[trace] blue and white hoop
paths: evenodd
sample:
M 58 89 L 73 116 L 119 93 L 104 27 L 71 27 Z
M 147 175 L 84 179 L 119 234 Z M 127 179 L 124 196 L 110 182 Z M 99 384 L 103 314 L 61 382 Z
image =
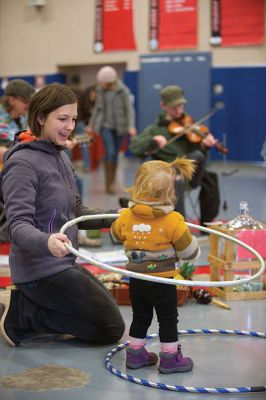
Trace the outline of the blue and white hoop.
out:
M 259 262 L 260 266 L 259 270 L 251 276 L 237 280 L 227 281 L 193 281 L 179 280 L 153 276 L 137 273 L 108 265 L 78 251 L 72 245 L 65 243 L 66 248 L 75 255 L 94 265 L 106 270 L 119 273 L 127 276 L 150 281 L 174 285 L 211 287 L 221 287 L 242 285 L 260 277 L 265 270 L 265 264 L 263 259 L 258 252 L 248 245 L 237 239 L 224 233 L 200 226 L 190 223 L 186 223 L 189 227 L 198 229 L 204 232 L 211 233 L 234 242 L 254 254 Z M 113 367 L 110 361 L 114 355 L 128 346 L 129 341 L 114 347 L 105 357 L 105 364 L 107 369 L 113 374 L 127 381 L 145 386 L 165 390 L 180 392 L 220 394 L 227 394 L 232 393 L 237 394 L 266 392 L 266 386 L 225 387 L 189 387 L 177 385 L 170 385 L 159 382 L 152 382 L 126 374 L 119 370 Z M 266 333 L 252 331 L 232 330 L 202 329 L 190 329 L 188 330 L 181 330 L 177 332 L 180 334 L 221 334 L 242 335 L 251 336 L 259 338 L 266 338 Z M 95 215 L 82 216 L 69 221 L 60 228 L 60 233 L 64 233 L 70 227 L 82 221 L 96 219 L 104 219 L 117 218 L 119 214 L 101 214 Z M 147 336 L 148 340 L 159 336 L 157 334 Z
M 228 394 L 232 393 L 237 394 L 266 392 L 266 386 L 221 387 L 199 387 L 175 385 L 171 385 L 160 382 L 153 382 L 124 373 L 113 366 L 110 361 L 113 356 L 128 346 L 129 342 L 115 346 L 105 357 L 105 366 L 114 375 L 124 380 L 137 384 L 158 389 L 180 392 L 186 393 L 223 394 Z M 190 329 L 186 330 L 179 330 L 177 334 L 217 334 L 250 336 L 260 338 L 266 338 L 266 333 L 256 332 L 252 331 L 230 330 L 206 329 Z M 152 339 L 159 336 L 157 334 L 147 335 L 147 339 Z

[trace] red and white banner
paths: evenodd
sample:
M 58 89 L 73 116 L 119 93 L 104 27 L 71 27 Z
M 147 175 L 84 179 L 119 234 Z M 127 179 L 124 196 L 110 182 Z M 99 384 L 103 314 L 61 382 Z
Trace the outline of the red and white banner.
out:
M 189 48 L 193 48 L 197 47 L 197 0 L 150 0 L 150 24 L 149 47 L 151 50 L 164 49 Z
M 263 43 L 264 37 L 264 0 L 211 0 L 211 19 L 212 35 L 210 41 L 211 45 L 232 46 L 236 46 L 259 45 Z
M 134 26 L 134 0 L 95 0 L 95 33 L 94 50 L 98 53 L 106 51 L 136 50 L 135 41 L 133 24 Z

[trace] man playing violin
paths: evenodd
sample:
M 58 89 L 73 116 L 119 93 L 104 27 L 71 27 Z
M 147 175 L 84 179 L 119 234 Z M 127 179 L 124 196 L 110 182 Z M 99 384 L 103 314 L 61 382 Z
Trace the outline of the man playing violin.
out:
M 139 157 L 144 158 L 150 156 L 154 159 L 171 162 L 177 157 L 185 157 L 196 161 L 197 168 L 190 183 L 192 189 L 197 188 L 201 183 L 206 164 L 208 149 L 216 145 L 217 141 L 214 137 L 208 130 L 201 136 L 200 141 L 195 142 L 190 140 L 190 127 L 193 127 L 193 118 L 185 112 L 185 107 L 186 101 L 183 90 L 179 86 L 171 85 L 162 89 L 160 93 L 161 99 L 160 107 L 162 111 L 158 116 L 156 122 L 144 129 L 142 133 L 132 138 L 131 143 L 129 147 L 133 154 Z M 186 188 L 184 181 L 179 178 L 176 182 L 177 203 L 175 209 L 185 216 L 184 195 Z M 172 135 L 177 135 L 176 139 Z

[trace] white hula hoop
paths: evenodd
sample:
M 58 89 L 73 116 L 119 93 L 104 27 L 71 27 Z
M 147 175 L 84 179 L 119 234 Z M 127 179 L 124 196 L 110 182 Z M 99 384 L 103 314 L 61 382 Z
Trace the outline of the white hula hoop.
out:
M 251 247 L 243 242 L 235 238 L 220 232 L 191 223 L 186 223 L 189 227 L 198 229 L 204 232 L 211 233 L 232 241 L 254 254 L 259 262 L 260 266 L 259 270 L 253 276 L 230 281 L 199 281 L 179 280 L 160 277 L 128 271 L 124 269 L 108 265 L 93 258 L 83 254 L 79 251 L 75 249 L 72 245 L 65 243 L 66 248 L 72 253 L 90 263 L 103 269 L 121 274 L 127 276 L 143 280 L 173 285 L 191 286 L 214 287 L 238 286 L 256 279 L 260 277 L 265 272 L 265 264 L 263 259 L 259 253 Z M 120 214 L 99 214 L 95 215 L 87 215 L 79 217 L 69 221 L 62 226 L 59 233 L 64 233 L 70 227 L 78 223 L 86 220 L 103 219 L 109 219 L 118 218 Z

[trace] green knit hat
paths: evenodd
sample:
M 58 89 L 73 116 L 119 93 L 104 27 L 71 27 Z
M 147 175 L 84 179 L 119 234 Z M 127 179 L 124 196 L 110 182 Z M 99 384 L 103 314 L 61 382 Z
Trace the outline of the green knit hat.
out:
M 187 102 L 184 96 L 184 92 L 183 91 L 179 86 L 171 85 L 162 89 L 160 93 L 161 97 L 161 100 L 163 104 L 169 107 L 174 107 L 178 105 L 183 104 Z
M 35 91 L 34 87 L 32 85 L 25 81 L 20 79 L 14 79 L 9 82 L 6 87 L 4 91 L 4 95 L 9 96 L 20 97 L 26 101 L 30 101 Z

